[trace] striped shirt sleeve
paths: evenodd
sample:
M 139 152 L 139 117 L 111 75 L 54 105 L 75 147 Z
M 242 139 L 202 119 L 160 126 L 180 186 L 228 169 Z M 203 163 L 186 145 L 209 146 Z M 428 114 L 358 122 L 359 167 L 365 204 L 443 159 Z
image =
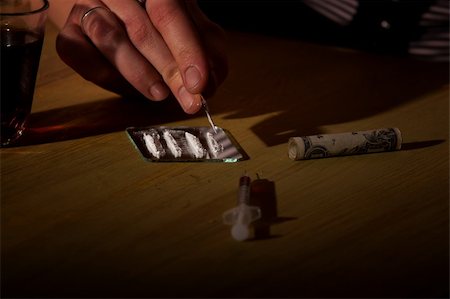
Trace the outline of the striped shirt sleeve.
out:
M 449 61 L 449 1 L 445 0 L 440 0 L 431 6 L 429 10 L 423 14 L 419 26 L 423 28 L 425 33 L 417 40 L 410 43 L 409 52 L 412 55 L 420 58 L 429 59 L 436 61 Z
M 449 0 L 436 0 L 421 17 L 419 24 L 422 34 L 418 39 L 410 42 L 408 52 L 410 55 L 427 60 L 440 61 L 449 61 Z M 342 26 L 350 25 L 354 17 L 357 13 L 359 5 L 359 0 L 304 0 L 304 3 L 314 10 L 338 24 Z

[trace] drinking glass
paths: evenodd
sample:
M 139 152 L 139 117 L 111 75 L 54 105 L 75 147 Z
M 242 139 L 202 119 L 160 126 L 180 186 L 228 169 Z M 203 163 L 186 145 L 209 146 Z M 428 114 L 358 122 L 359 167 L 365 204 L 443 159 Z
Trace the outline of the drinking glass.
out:
M 14 144 L 22 135 L 25 129 L 27 118 L 31 111 L 36 79 L 38 70 L 45 30 L 45 24 L 49 4 L 47 0 L 0 0 L 1 55 L 1 96 L 0 100 L 1 104 L 1 132 L 0 139 L 2 147 Z

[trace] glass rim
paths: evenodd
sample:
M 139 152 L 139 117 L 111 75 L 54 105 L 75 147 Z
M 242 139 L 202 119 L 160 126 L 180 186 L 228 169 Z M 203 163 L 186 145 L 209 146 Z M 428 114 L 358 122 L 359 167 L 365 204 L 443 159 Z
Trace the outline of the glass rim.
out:
M 0 12 L 1 17 L 2 16 L 22 16 L 36 14 L 44 11 L 48 9 L 49 8 L 49 4 L 48 0 L 42 0 L 43 4 L 42 7 L 39 8 L 34 10 L 22 12 L 6 12 L 8 13 Z

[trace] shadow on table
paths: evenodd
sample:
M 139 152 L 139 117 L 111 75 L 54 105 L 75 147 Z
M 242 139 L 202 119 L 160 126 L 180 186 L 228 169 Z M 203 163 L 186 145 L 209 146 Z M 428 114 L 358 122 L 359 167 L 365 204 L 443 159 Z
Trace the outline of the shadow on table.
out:
M 283 236 L 281 235 L 271 233 L 271 227 L 275 225 L 290 221 L 297 220 L 297 217 L 292 217 L 280 216 L 278 213 L 278 203 L 275 182 L 267 179 L 263 179 L 258 176 L 258 179 L 251 182 L 250 189 L 249 205 L 260 208 L 260 218 L 253 222 L 252 225 L 254 233 L 254 238 L 249 241 L 253 241 L 279 238 Z
M 222 100 L 212 102 L 210 106 L 213 111 L 233 110 L 227 115 L 227 119 L 237 119 L 259 115 L 271 114 L 250 129 L 268 146 L 272 146 L 284 143 L 291 137 L 323 133 L 319 128 L 323 126 L 353 121 L 381 113 L 408 102 L 413 101 L 448 84 L 448 63 L 441 63 L 421 61 L 408 58 L 389 56 L 330 47 L 326 47 L 300 41 L 234 33 L 231 40 L 234 46 L 230 54 L 230 77 L 223 87 Z M 398 126 L 395 121 L 381 125 L 381 127 Z M 372 128 L 354 128 L 358 129 L 374 129 Z
M 134 126 L 138 127 L 143 126 L 158 125 L 172 121 L 186 119 L 190 117 L 184 113 L 174 99 L 170 99 L 162 102 L 154 102 L 144 99 L 126 99 L 117 97 L 94 102 L 49 110 L 32 114 L 29 119 L 28 128 L 23 137 L 18 145 L 29 145 L 55 142 L 75 139 L 120 131 L 124 131 L 128 127 Z
M 250 128 L 268 147 L 284 143 L 291 137 L 322 133 L 321 126 L 353 121 L 381 113 L 408 102 L 413 101 L 448 84 L 448 63 L 435 63 L 350 50 L 308 43 L 297 40 L 284 39 L 253 34 L 230 32 L 229 43 L 233 45 L 229 51 L 230 75 L 214 97 L 209 100 L 210 107 L 212 114 L 224 114 L 226 119 L 235 120 L 267 114 L 267 117 Z M 153 102 L 143 99 L 123 99 L 118 97 L 95 102 L 35 113 L 31 115 L 29 123 L 30 128 L 19 145 L 28 145 L 61 141 L 120 131 L 130 126 L 145 126 L 162 124 L 194 117 L 205 117 L 200 113 L 192 117 L 185 114 L 174 99 L 161 102 Z M 379 125 L 387 127 L 398 126 L 395 122 Z M 356 130 L 373 128 L 355 128 Z
M 427 141 L 411 142 L 402 144 L 402 148 L 401 149 L 406 151 L 419 149 L 423 148 L 430 147 L 440 144 L 444 143 L 446 141 L 444 140 L 429 140 Z

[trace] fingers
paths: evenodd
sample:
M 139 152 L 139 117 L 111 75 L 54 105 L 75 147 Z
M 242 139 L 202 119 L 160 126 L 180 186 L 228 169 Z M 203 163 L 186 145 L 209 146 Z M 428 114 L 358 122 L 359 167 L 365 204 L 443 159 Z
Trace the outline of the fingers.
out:
M 212 93 L 223 80 L 226 74 L 226 60 L 220 48 L 220 33 L 206 17 L 191 7 L 197 5 L 190 3 L 188 7 L 183 0 L 156 0 L 148 1 L 144 10 L 136 0 L 79 0 L 74 6 L 66 23 L 57 40 L 57 47 L 62 59 L 71 66 L 85 78 L 113 91 L 118 90 L 137 90 L 149 99 L 158 100 L 166 98 L 171 90 L 186 113 L 196 113 L 201 107 L 200 93 Z
M 117 70 L 103 55 L 97 48 L 93 47 L 91 43 L 80 33 L 80 27 L 67 24 L 65 28 L 58 36 L 56 42 L 56 49 L 60 57 L 66 64 L 70 66 L 85 79 L 94 83 L 108 90 L 124 95 L 132 95 L 138 93 L 123 77 Z
M 168 46 L 180 70 L 186 88 L 192 93 L 200 93 L 206 85 L 208 78 L 208 65 L 206 59 L 206 55 L 201 40 L 198 35 L 197 30 L 188 12 L 185 2 L 177 0 L 154 0 L 148 1 L 147 8 L 150 19 L 155 27 L 162 36 L 165 42 Z
M 162 9 L 168 9 L 177 15 L 165 17 L 173 19 L 183 18 L 186 22 L 180 22 L 172 25 L 164 30 L 177 32 L 183 30 L 191 35 L 186 38 L 190 41 L 184 43 L 185 39 L 179 36 L 175 37 L 168 37 L 155 26 L 154 21 L 136 2 L 132 3 L 121 0 L 107 0 L 103 1 L 113 10 L 124 25 L 130 40 L 135 48 L 149 61 L 162 76 L 165 82 L 169 87 L 186 113 L 196 113 L 201 107 L 200 93 L 206 85 L 208 78 L 208 67 L 205 54 L 201 44 L 197 38 L 191 40 L 192 36 L 195 36 L 195 30 L 194 26 L 188 17 L 188 13 L 185 7 L 178 3 L 171 0 L 164 0 L 161 5 Z M 155 1 L 147 1 L 147 10 L 152 11 L 152 6 Z M 181 29 L 178 27 L 188 27 L 188 29 Z M 178 5 L 168 8 L 174 3 Z M 197 70 L 201 68 L 201 73 Z
M 106 7 L 101 3 L 93 8 L 82 16 L 82 21 L 81 25 L 84 33 L 96 47 L 121 74 L 126 80 L 145 96 L 154 100 L 161 100 L 167 97 L 169 92 L 158 72 L 152 66 L 131 43 L 125 31 L 116 16 Z
M 228 65 L 226 51 L 226 38 L 225 31 L 219 26 L 208 19 L 198 6 L 195 1 L 188 1 L 187 4 L 189 11 L 195 24 L 196 24 L 201 37 L 208 56 L 209 74 L 209 81 L 203 93 L 206 96 L 211 96 L 219 86 L 225 79 L 228 73 Z

